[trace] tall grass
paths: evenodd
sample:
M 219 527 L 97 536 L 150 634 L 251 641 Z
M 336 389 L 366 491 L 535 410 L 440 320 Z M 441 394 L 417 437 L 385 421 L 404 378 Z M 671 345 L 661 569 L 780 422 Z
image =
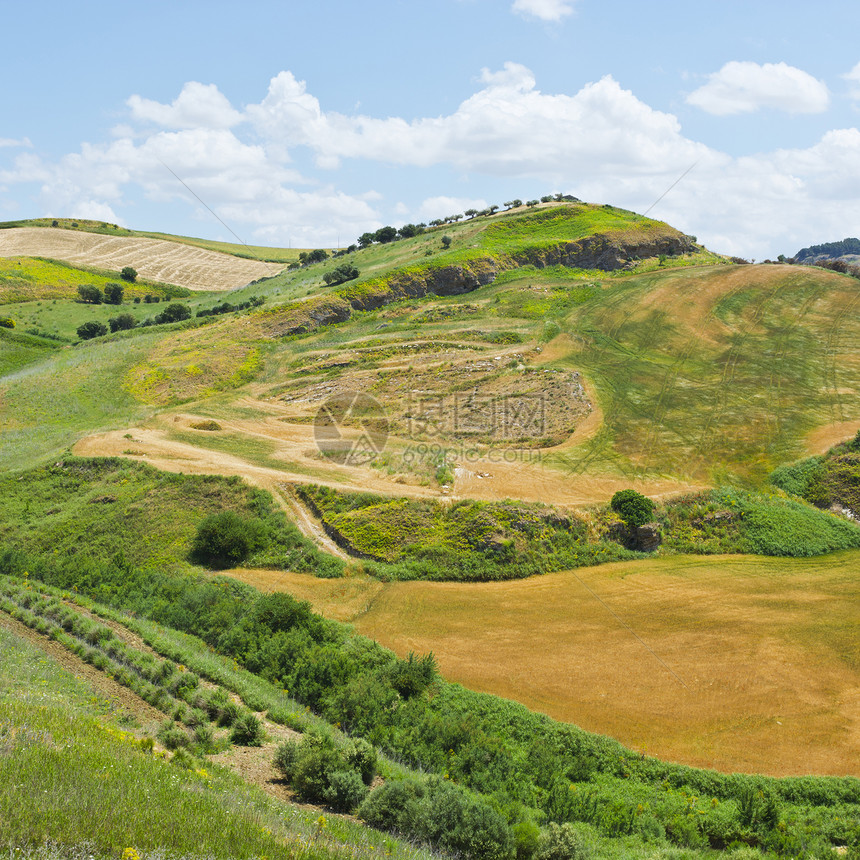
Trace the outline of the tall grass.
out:
M 423 853 L 351 822 L 275 802 L 228 771 L 209 766 L 186 770 L 144 751 L 136 739 L 108 719 L 113 709 L 84 683 L 59 668 L 42 654 L 0 627 L 0 841 L 13 857 L 37 857 L 158 858 L 339 858 L 389 856 L 418 859 Z

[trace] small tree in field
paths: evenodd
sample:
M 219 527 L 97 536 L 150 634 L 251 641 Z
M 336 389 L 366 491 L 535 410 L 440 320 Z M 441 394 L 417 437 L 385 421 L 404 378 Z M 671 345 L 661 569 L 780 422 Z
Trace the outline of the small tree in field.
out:
M 610 506 L 612 510 L 619 514 L 629 528 L 634 529 L 650 521 L 654 514 L 655 504 L 652 500 L 632 489 L 627 489 L 616 492 L 611 499 Z
M 138 274 L 134 268 L 130 266 L 127 266 L 122 269 L 120 274 L 122 279 L 128 282 L 132 283 L 136 281 Z
M 124 291 L 123 286 L 117 283 L 111 282 L 106 285 L 104 289 L 104 303 L 118 305 L 122 303 Z
M 93 285 L 80 285 L 77 289 L 78 294 L 82 302 L 96 304 L 101 304 L 104 298 L 101 290 L 97 287 Z
M 442 236 L 441 241 L 444 248 L 447 249 L 449 248 L 452 242 L 452 237 L 446 234 Z
M 107 334 L 107 327 L 103 324 L 95 321 L 91 321 L 83 324 L 77 328 L 77 334 L 80 339 L 85 340 L 102 336 Z
M 137 321 L 133 315 L 129 313 L 124 313 L 109 319 L 108 322 L 111 332 L 133 329 L 137 325 Z

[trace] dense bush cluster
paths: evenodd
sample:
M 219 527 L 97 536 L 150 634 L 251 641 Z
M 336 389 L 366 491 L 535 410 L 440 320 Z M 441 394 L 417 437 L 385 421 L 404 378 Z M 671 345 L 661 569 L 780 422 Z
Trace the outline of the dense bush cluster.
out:
M 299 741 L 292 740 L 283 742 L 276 751 L 274 764 L 290 783 L 300 799 L 310 802 L 324 804 L 340 812 L 352 812 L 368 794 L 368 788 L 376 774 L 377 758 L 372 745 L 360 738 L 348 741 L 340 745 L 328 734 L 309 732 Z
M 615 493 L 610 502 L 611 509 L 617 513 L 629 528 L 634 529 L 645 524 L 653 518 L 655 503 L 650 499 L 632 489 L 625 489 Z
M 323 280 L 326 285 L 335 286 L 360 277 L 360 270 L 355 266 L 348 263 L 344 263 L 339 265 L 323 276 Z

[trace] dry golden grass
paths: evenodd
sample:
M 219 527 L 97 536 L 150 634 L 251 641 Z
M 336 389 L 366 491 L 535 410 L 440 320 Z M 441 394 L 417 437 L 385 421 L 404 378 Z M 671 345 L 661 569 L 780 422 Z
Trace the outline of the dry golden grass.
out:
M 227 254 L 179 243 L 146 238 L 109 236 L 71 230 L 24 227 L 0 231 L 0 256 L 34 256 L 60 260 L 73 264 L 118 271 L 127 265 L 135 268 L 141 277 L 198 290 L 227 290 L 242 286 L 254 280 L 276 274 L 283 269 L 283 265 L 243 259 Z
M 681 557 L 615 564 L 512 582 L 485 584 L 404 582 L 383 585 L 363 577 L 332 581 L 273 571 L 237 571 L 233 574 L 266 590 L 284 590 L 309 601 L 323 614 L 353 623 L 358 630 L 400 653 L 434 651 L 445 678 L 508 698 L 665 759 L 722 770 L 774 774 L 848 774 L 860 772 L 860 638 L 856 635 L 860 608 L 860 551 L 811 560 L 740 557 Z

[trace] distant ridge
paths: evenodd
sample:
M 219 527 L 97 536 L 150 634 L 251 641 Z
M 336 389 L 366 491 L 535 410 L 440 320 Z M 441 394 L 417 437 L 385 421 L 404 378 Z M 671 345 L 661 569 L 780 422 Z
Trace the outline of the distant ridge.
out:
M 807 247 L 800 250 L 795 256 L 795 261 L 799 263 L 806 263 L 826 259 L 848 258 L 852 261 L 860 255 L 860 239 L 854 238 L 846 238 L 840 241 L 820 244 Z

